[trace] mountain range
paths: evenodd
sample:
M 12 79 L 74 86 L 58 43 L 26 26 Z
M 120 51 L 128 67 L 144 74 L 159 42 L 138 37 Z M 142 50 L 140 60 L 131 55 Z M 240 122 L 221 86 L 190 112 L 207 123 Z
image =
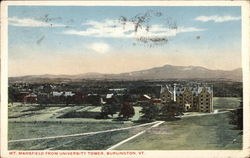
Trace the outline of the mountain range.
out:
M 205 80 L 215 80 L 232 81 L 242 81 L 242 69 L 240 68 L 232 70 L 213 70 L 209 69 L 199 66 L 181 66 L 165 65 L 161 67 L 156 67 L 149 69 L 124 73 L 114 74 L 91 73 L 87 73 L 74 75 L 54 75 L 50 74 L 40 75 L 31 75 L 15 77 L 9 77 L 9 81 L 12 82 L 22 81 L 23 82 L 32 82 L 44 80 L 44 81 L 49 80 L 70 80 L 70 81 L 86 79 L 97 79 L 102 80 L 100 79 L 115 80 L 173 80 L 171 79 L 183 80 L 187 79 L 188 80 L 196 79 Z

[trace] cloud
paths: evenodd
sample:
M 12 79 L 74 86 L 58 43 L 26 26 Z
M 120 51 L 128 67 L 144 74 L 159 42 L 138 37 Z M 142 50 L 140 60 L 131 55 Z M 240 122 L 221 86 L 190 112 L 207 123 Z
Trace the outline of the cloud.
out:
M 183 27 L 171 28 L 167 26 L 160 24 L 155 24 L 150 26 L 146 26 L 142 25 L 135 31 L 135 25 L 133 22 L 127 21 L 126 24 L 122 24 L 119 20 L 115 20 L 107 19 L 103 21 L 94 21 L 92 20 L 82 24 L 85 29 L 83 30 L 68 30 L 63 32 L 63 34 L 75 35 L 84 36 L 98 37 L 107 38 L 129 38 L 150 37 L 164 37 L 175 36 L 180 33 L 188 32 L 192 32 L 203 31 L 206 29 L 197 28 L 193 27 Z
M 226 16 L 221 16 L 216 15 L 212 16 L 199 16 L 195 18 L 195 20 L 205 22 L 206 22 L 210 21 L 219 22 L 234 21 L 239 20 L 242 18 L 240 17 Z
M 63 24 L 52 23 L 41 21 L 29 18 L 21 18 L 15 17 L 12 17 L 8 18 L 9 25 L 13 26 L 22 27 L 53 27 L 51 26 L 56 27 L 63 27 L 67 26 Z
M 99 53 L 103 54 L 109 51 L 110 50 L 110 46 L 108 44 L 100 42 L 95 42 L 97 43 L 93 43 L 87 46 L 87 48 L 96 52 Z

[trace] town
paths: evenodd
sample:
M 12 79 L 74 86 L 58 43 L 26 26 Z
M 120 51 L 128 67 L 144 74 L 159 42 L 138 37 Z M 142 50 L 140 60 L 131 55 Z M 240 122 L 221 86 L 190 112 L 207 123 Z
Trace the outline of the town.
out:
M 193 81 L 114 81 L 88 80 L 83 82 L 71 82 L 33 83 L 16 82 L 9 84 L 9 101 L 10 105 L 16 102 L 23 104 L 29 104 L 42 107 L 61 107 L 80 106 L 101 107 L 100 112 L 84 113 L 69 113 L 59 117 L 78 117 L 89 118 L 87 117 L 96 118 L 108 118 L 117 113 L 121 116 L 126 119 L 134 115 L 134 111 L 133 106 L 139 106 L 143 108 L 140 113 L 144 114 L 144 118 L 148 121 L 153 119 L 166 119 L 166 117 L 160 117 L 164 112 L 170 114 L 171 112 L 171 116 L 167 116 L 168 119 L 181 115 L 185 112 L 192 112 L 209 113 L 213 112 L 213 98 L 214 94 L 213 89 L 213 84 L 204 82 Z M 154 110 L 159 112 L 155 116 L 151 116 Z M 145 111 L 146 108 L 150 108 L 150 110 Z
M 142 143 L 144 139 L 139 137 L 127 144 L 126 143 L 120 147 L 115 146 L 116 143 L 134 135 L 146 129 L 147 133 L 144 137 L 160 136 L 171 137 L 171 134 L 163 134 L 173 131 L 176 138 L 180 135 L 185 135 L 186 130 L 200 132 L 201 136 L 204 131 L 209 131 L 210 135 L 217 136 L 218 132 L 223 133 L 227 130 L 231 131 L 224 142 L 231 144 L 228 140 L 237 140 L 228 147 L 238 149 L 242 142 L 241 135 L 237 134 L 242 128 L 242 103 L 242 82 L 221 81 L 183 80 L 137 80 L 133 81 L 113 80 L 96 80 L 83 80 L 80 82 L 53 81 L 19 82 L 10 82 L 8 87 L 9 99 L 8 111 L 9 125 L 9 149 L 66 149 L 94 150 L 109 149 L 136 149 L 136 146 L 131 144 L 139 139 Z M 161 149 L 166 149 L 171 148 L 172 144 L 180 144 L 174 140 L 165 142 L 164 139 L 160 142 L 167 144 Z M 199 143 L 194 147 L 202 149 L 208 145 Z M 206 141 L 204 135 L 199 138 L 200 142 Z M 95 132 L 89 136 L 81 136 L 79 133 L 85 134 Z M 217 123 L 226 125 L 218 129 Z M 188 133 L 193 140 L 198 137 Z M 42 133 L 49 137 L 40 138 Z M 230 128 L 237 126 L 236 131 Z M 52 139 L 48 143 L 44 144 L 48 139 Z M 233 115 L 228 115 L 231 110 Z M 159 144 L 156 142 L 152 143 L 152 145 Z M 71 134 L 77 135 L 71 138 Z M 35 143 L 36 147 L 29 143 Z M 24 138 L 35 138 L 30 140 Z M 156 127 L 151 130 L 151 126 Z M 221 142 L 216 142 L 216 144 L 221 144 Z M 160 127 L 156 126 L 163 123 Z M 218 147 L 223 149 L 226 147 Z M 154 148 L 149 146 L 149 149 Z

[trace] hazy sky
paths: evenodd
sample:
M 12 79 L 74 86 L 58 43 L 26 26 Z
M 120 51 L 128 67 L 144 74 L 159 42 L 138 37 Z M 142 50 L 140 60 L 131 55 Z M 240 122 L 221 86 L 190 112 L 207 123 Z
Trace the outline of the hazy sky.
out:
M 146 69 L 167 64 L 188 66 L 186 65 L 203 66 L 212 69 L 220 69 L 229 70 L 241 67 L 241 12 L 240 7 L 125 7 L 83 7 L 72 7 L 64 6 L 52 7 L 46 6 L 41 7 L 35 6 L 10 6 L 8 11 L 9 21 L 9 76 L 15 76 L 37 74 L 76 74 L 89 72 L 112 73 L 126 72 Z

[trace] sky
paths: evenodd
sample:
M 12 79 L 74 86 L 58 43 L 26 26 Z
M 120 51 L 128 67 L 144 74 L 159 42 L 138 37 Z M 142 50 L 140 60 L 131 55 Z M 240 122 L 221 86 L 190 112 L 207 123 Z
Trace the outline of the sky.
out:
M 37 75 L 46 74 L 81 74 L 89 72 L 110 73 L 117 73 L 128 72 L 147 69 L 162 66 L 168 64 L 182 66 L 202 66 L 211 69 L 231 70 L 241 67 L 241 7 L 218 7 L 214 6 L 208 7 L 199 6 L 195 7 L 167 6 L 156 6 L 152 7 L 138 6 L 35 6 L 9 6 L 8 11 L 8 52 L 9 76 Z

